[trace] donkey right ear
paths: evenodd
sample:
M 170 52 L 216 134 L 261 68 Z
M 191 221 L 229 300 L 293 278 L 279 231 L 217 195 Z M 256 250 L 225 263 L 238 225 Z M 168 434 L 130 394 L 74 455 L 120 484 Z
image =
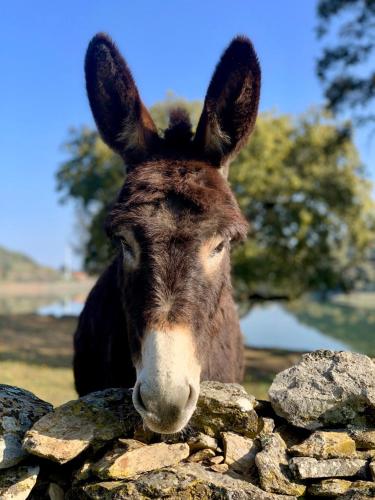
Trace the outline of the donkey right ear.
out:
M 216 68 L 210 83 L 206 96 L 201 117 L 196 130 L 195 143 L 198 149 L 215 165 L 222 168 L 223 174 L 225 174 L 229 163 L 245 143 L 254 127 L 257 114 L 260 93 L 261 71 L 255 51 L 249 39 L 240 36 L 234 39 L 224 53 Z
M 99 33 L 91 41 L 88 47 L 85 60 L 85 66 L 86 86 L 91 109 L 100 133 L 104 141 L 114 150 L 122 156 L 127 164 L 137 163 L 143 159 L 158 139 L 156 127 L 149 113 L 142 102 L 130 71 L 125 61 L 112 41 L 107 35 Z

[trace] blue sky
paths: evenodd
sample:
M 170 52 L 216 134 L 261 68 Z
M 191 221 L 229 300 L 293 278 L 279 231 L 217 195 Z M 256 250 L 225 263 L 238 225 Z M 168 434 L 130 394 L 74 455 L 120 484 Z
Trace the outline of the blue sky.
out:
M 322 102 L 322 91 L 314 72 L 314 62 L 319 53 L 319 45 L 314 35 L 316 0 L 206 0 L 140 0 L 136 2 L 128 0 L 66 0 L 62 2 L 13 0 L 2 4 L 0 37 L 1 97 L 0 132 L 1 149 L 0 180 L 0 245 L 26 252 L 40 262 L 54 266 L 62 264 L 67 245 L 77 243 L 79 235 L 75 235 L 73 206 L 58 204 L 59 195 L 55 189 L 55 173 L 64 156 L 60 148 L 69 127 L 93 123 L 84 89 L 83 58 L 89 40 L 97 31 L 106 31 L 114 38 L 129 63 L 144 101 L 148 105 L 164 98 L 168 89 L 188 99 L 203 99 L 213 69 L 221 53 L 233 36 L 239 33 L 247 34 L 253 41 L 262 64 L 263 80 L 261 110 L 273 109 L 281 112 L 298 113 Z M 364 132 L 357 135 L 357 142 L 370 175 L 375 179 L 375 167 L 371 159 L 375 146 L 370 144 Z

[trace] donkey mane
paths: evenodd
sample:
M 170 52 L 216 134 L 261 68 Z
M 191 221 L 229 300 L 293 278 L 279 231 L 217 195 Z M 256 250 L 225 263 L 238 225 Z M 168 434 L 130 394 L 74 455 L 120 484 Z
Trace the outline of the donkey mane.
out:
M 164 136 L 165 142 L 168 148 L 174 150 L 186 150 L 191 144 L 193 137 L 192 126 L 188 112 L 183 107 L 174 107 L 169 112 L 169 123 L 168 127 L 164 132 Z

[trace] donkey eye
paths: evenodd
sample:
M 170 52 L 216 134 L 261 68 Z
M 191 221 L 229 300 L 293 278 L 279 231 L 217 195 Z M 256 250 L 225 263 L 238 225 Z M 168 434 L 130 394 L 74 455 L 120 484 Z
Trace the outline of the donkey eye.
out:
M 211 253 L 211 256 L 214 256 L 220 253 L 223 249 L 225 244 L 224 240 L 217 245 Z
M 129 243 L 125 240 L 122 237 L 120 240 L 121 247 L 124 255 L 127 256 L 134 258 L 134 253 L 133 249 Z

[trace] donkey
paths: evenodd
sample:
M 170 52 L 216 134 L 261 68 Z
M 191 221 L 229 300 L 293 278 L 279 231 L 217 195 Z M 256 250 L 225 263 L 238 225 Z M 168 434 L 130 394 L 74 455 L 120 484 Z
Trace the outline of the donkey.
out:
M 179 109 L 171 111 L 168 129 L 161 135 L 141 100 L 128 66 L 110 38 L 104 34 L 97 34 L 89 44 L 85 61 L 86 86 L 91 109 L 101 136 L 108 146 L 122 157 L 126 166 L 126 179 L 108 215 L 106 229 L 108 236 L 118 242 L 118 253 L 92 289 L 79 320 L 74 339 L 74 371 L 76 388 L 79 395 L 110 387 L 133 387 L 133 403 L 148 428 L 159 433 L 175 433 L 184 428 L 196 407 L 201 379 L 227 382 L 241 382 L 244 370 L 243 345 L 236 308 L 232 298 L 230 274 L 230 243 L 246 238 L 248 226 L 230 189 L 227 179 L 229 163 L 246 142 L 255 124 L 259 100 L 261 75 L 257 56 L 250 41 L 244 37 L 236 37 L 223 54 L 210 82 L 198 126 L 194 135 L 186 111 Z

